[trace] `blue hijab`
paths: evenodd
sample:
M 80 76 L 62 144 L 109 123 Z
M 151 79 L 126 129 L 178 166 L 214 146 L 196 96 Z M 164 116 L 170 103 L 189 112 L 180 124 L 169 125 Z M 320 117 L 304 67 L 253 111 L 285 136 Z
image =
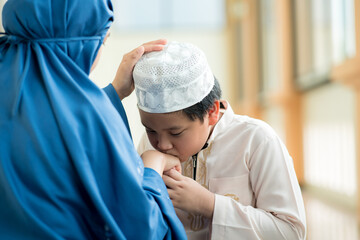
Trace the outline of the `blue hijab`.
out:
M 113 19 L 111 0 L 7 0 L 2 13 L 5 34 L 0 39 L 0 239 L 186 239 L 183 228 L 176 216 L 162 179 L 156 172 L 150 169 L 144 169 L 142 162 L 135 150 L 131 139 L 123 120 L 105 92 L 97 87 L 88 77 L 93 62 Z

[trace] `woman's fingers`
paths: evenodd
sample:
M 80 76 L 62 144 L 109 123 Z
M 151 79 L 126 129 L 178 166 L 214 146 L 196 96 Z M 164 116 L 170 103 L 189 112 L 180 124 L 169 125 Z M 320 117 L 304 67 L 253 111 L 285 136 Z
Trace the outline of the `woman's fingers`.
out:
M 131 94 L 134 89 L 134 83 L 132 75 L 133 70 L 135 65 L 144 53 L 149 52 L 162 50 L 167 42 L 167 39 L 161 39 L 152 41 L 145 43 L 129 52 L 124 55 L 120 64 L 117 71 L 115 78 L 112 83 L 121 100 L 123 99 Z
M 156 40 L 150 41 L 146 43 L 142 44 L 143 45 L 163 45 L 167 44 L 167 40 L 165 39 L 158 39 Z
M 162 50 L 167 42 L 167 40 L 165 39 L 158 39 L 160 40 L 151 41 L 142 45 L 144 48 L 145 52 L 158 51 Z

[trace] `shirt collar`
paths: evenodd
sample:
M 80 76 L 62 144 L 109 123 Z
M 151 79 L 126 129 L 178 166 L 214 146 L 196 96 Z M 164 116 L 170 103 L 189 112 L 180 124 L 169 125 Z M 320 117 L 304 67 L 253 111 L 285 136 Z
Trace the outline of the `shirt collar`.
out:
M 228 101 L 225 101 L 227 105 L 227 109 L 224 112 L 222 116 L 219 121 L 215 125 L 211 135 L 207 142 L 209 147 L 210 146 L 218 134 L 224 131 L 224 129 L 227 129 L 233 119 L 235 114 L 234 113 Z

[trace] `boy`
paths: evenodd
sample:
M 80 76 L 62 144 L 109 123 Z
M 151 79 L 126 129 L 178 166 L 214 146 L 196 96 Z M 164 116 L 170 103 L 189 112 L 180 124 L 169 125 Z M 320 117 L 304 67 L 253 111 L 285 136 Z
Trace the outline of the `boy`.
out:
M 146 129 L 148 139 L 142 138 L 138 149 L 140 153 L 152 147 L 162 152 L 178 157 L 182 163 L 182 174 L 173 170 L 164 173 L 163 179 L 168 188 L 169 195 L 186 230 L 188 239 L 305 239 L 306 228 L 305 223 L 305 212 L 300 189 L 293 166 L 292 159 L 284 145 L 270 126 L 263 122 L 246 116 L 235 115 L 227 101 L 221 99 L 221 90 L 209 67 L 205 56 L 201 50 L 191 44 L 186 43 L 170 42 L 162 51 L 145 54 L 135 66 L 133 75 L 141 120 Z

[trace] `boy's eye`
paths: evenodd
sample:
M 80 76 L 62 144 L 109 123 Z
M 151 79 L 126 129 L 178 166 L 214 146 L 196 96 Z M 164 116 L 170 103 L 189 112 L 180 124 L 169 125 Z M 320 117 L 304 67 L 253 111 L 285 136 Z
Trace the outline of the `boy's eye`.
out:
M 177 136 L 181 135 L 183 131 L 176 133 L 171 133 L 172 136 Z
M 154 130 L 146 129 L 146 132 L 149 133 L 155 133 L 155 131 Z

